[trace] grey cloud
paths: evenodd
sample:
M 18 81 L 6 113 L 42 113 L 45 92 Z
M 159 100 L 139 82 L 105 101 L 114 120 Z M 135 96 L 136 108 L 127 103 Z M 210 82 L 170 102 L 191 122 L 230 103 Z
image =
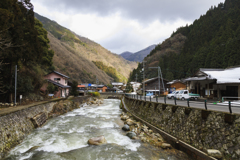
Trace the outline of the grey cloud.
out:
M 33 0 L 33 3 L 37 1 L 48 7 L 53 10 L 56 10 L 64 12 L 74 13 L 81 13 L 85 14 L 94 13 L 98 14 L 101 16 L 107 16 L 113 13 L 119 12 L 125 17 L 139 21 L 141 23 L 145 23 L 154 20 L 158 19 L 162 22 L 169 21 L 173 21 L 179 18 L 186 20 L 190 20 L 192 21 L 197 18 L 199 18 L 201 14 L 205 14 L 208 9 L 213 5 L 217 5 L 225 0 L 210 0 L 212 1 L 206 0 L 168 0 Z
M 150 39 L 147 39 L 141 36 L 142 35 L 137 35 L 133 33 L 133 29 L 125 28 L 123 28 L 123 29 L 114 35 L 110 37 L 107 37 L 99 42 L 102 46 L 107 48 L 111 51 L 115 53 L 119 54 L 125 51 L 136 52 L 140 50 L 153 44 L 156 44 L 163 40 L 164 39 L 160 37 L 160 38 L 155 41 L 157 42 L 152 42 L 152 43 L 148 41 Z

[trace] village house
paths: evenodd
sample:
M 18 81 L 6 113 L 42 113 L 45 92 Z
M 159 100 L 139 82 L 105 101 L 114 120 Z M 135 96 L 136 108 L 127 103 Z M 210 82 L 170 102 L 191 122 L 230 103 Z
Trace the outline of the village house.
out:
M 166 83 L 170 82 L 168 81 L 167 80 L 156 77 L 154 78 L 152 78 L 145 81 L 142 83 L 145 83 L 145 92 L 153 92 L 154 96 L 155 94 L 158 95 L 159 95 L 159 89 L 160 91 L 160 94 L 167 94 L 167 88 L 169 88 L 169 85 Z M 160 81 L 160 89 L 159 88 L 159 79 Z M 163 85 L 162 83 L 163 80 Z
M 97 85 L 97 91 L 100 92 L 106 92 L 107 88 L 107 86 L 105 85 Z
M 166 83 L 169 85 L 168 92 L 169 93 L 170 93 L 176 90 L 182 90 L 186 89 L 186 83 L 184 81 L 178 80 L 173 80 L 173 81 Z
M 187 89 L 191 92 L 200 94 L 201 97 L 213 99 L 222 99 L 222 97 L 232 97 L 236 99 L 239 99 L 236 97 L 240 97 L 240 67 L 238 66 L 234 67 L 225 69 L 210 69 L 202 68 L 198 71 L 196 73 L 193 77 L 186 78 L 185 80 L 187 83 Z
M 119 82 L 113 82 L 111 83 L 114 89 L 115 88 L 121 88 L 124 84 L 125 83 Z
M 79 96 L 80 95 L 84 96 L 87 89 L 88 88 L 84 85 L 80 85 L 76 86 L 78 87 Z
M 40 90 L 44 92 L 48 91 L 47 90 L 47 86 L 48 88 L 49 83 L 53 84 L 53 85 L 58 87 L 58 91 L 55 93 L 51 93 L 54 94 L 54 97 L 67 97 L 69 94 L 69 89 L 72 87 L 68 86 L 68 81 L 69 77 L 56 71 L 54 71 L 44 76 L 44 79 L 48 80 L 47 81 L 47 83 L 46 83 L 42 86 Z

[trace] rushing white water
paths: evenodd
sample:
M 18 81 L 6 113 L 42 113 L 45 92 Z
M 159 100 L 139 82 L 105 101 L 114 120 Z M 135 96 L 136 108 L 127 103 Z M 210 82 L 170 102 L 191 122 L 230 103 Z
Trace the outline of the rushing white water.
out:
M 41 159 L 61 160 L 70 159 L 89 160 L 122 159 L 179 159 L 174 156 L 164 153 L 159 154 L 160 150 L 145 144 L 144 145 L 138 140 L 132 140 L 125 136 L 126 133 L 121 130 L 122 126 L 124 125 L 119 116 L 121 112 L 119 108 L 120 100 L 104 100 L 104 104 L 101 106 L 87 106 L 85 105 L 81 108 L 50 120 L 41 128 L 37 129 L 33 132 L 19 145 L 12 149 L 9 155 L 6 159 L 18 159 L 22 160 L 26 159 L 43 160 Z M 94 137 L 104 135 L 108 144 L 99 146 L 92 146 L 87 144 L 88 139 Z

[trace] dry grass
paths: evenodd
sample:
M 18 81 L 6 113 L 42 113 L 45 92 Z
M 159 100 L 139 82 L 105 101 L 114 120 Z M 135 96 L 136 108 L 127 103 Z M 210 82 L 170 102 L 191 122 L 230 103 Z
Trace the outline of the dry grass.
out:
M 84 57 L 79 54 L 79 53 L 75 51 L 75 49 L 70 46 L 66 43 L 62 42 L 57 39 L 50 33 L 48 33 L 48 37 L 50 41 L 51 50 L 52 48 L 55 52 L 55 54 L 53 60 L 54 65 L 56 70 L 62 73 L 67 75 L 73 79 L 71 80 L 75 80 L 79 82 L 84 82 L 95 83 L 96 81 L 96 75 L 100 83 L 104 83 L 106 84 L 110 83 L 111 77 L 110 77 L 104 72 L 99 69 L 90 61 Z
M 49 32 L 48 36 L 50 40 L 51 49 L 55 50 L 55 54 L 53 60 L 54 65 L 57 71 L 59 71 L 69 76 L 74 80 L 76 80 L 79 82 L 87 82 L 96 83 L 96 76 L 100 83 L 109 84 L 112 79 L 104 72 L 96 67 L 92 61 L 100 61 L 104 63 L 104 65 L 115 68 L 121 75 L 123 81 L 126 81 L 129 76 L 130 72 L 135 68 L 137 68 L 137 63 L 128 61 L 116 54 L 114 54 L 104 48 L 98 44 L 86 38 L 75 35 L 85 44 L 74 43 L 74 48 L 66 43 L 68 42 L 63 42 L 57 39 Z

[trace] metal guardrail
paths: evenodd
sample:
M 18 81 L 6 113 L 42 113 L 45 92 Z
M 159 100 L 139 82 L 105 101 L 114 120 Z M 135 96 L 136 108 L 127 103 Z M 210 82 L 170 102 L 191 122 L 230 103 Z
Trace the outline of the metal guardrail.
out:
M 195 101 L 194 99 L 194 104 L 192 104 L 192 105 L 196 104 L 205 108 L 206 111 L 207 109 L 208 111 L 209 107 L 215 106 L 219 106 L 223 107 L 224 106 L 228 107 L 228 111 L 231 115 L 233 113 L 232 110 L 233 107 L 236 107 L 240 109 L 240 100 L 239 102 L 229 101 L 219 102 L 221 101 L 215 102 L 208 102 L 207 100 L 201 101 Z M 157 97 L 153 98 L 150 96 L 145 96 L 130 94 L 125 94 L 125 96 L 130 98 L 140 100 L 147 101 L 151 102 L 155 100 L 156 101 L 154 102 L 161 103 L 161 99 L 158 99 L 161 97 Z M 180 105 L 186 105 L 186 107 L 191 107 L 190 99 L 187 99 L 186 104 L 181 103 L 186 101 L 181 100 L 177 100 L 175 97 L 174 100 L 169 99 L 171 100 L 168 101 L 170 105 L 170 103 L 171 101 L 171 104 L 177 106 L 179 101 Z M 167 99 L 165 96 L 164 99 L 163 98 L 162 103 L 167 104 Z M 226 98 L 230 98 L 228 97 L 223 97 Z M 234 98 L 236 98 L 235 96 Z M 197 108 L 196 106 L 195 108 Z M 195 106 L 192 106 L 193 107 Z

